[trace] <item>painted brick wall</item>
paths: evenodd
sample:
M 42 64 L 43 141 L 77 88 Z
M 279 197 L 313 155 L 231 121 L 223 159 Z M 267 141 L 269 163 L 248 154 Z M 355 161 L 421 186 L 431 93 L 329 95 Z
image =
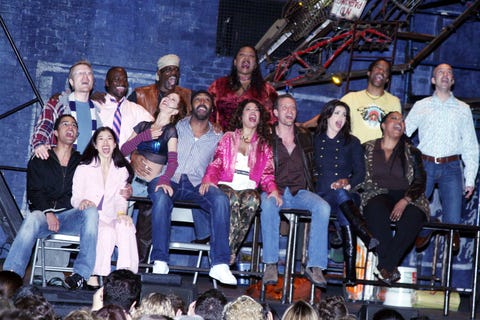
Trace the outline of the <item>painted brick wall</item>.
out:
M 131 88 L 153 82 L 157 58 L 168 53 L 177 53 L 181 58 L 181 85 L 194 89 L 206 88 L 215 78 L 228 74 L 232 57 L 220 57 L 215 54 L 216 31 L 218 3 L 212 0 L 135 0 L 76 1 L 72 0 L 0 0 L 0 12 L 44 100 L 52 94 L 65 89 L 68 67 L 79 59 L 89 59 L 94 66 L 96 81 L 95 90 L 103 90 L 104 76 L 109 67 L 115 65 L 125 66 L 129 74 Z M 475 83 L 479 82 L 480 57 L 478 45 L 474 45 L 472 40 L 478 36 L 479 24 L 471 21 L 459 29 L 450 40 L 427 59 L 425 66 L 418 67 L 413 74 L 411 81 L 414 94 L 431 94 L 430 78 L 431 66 L 442 61 L 461 66 L 477 68 L 475 72 L 466 69 L 458 71 L 456 95 L 470 97 L 479 96 Z M 0 165 L 25 168 L 29 157 L 28 143 L 39 106 L 25 109 L 0 121 Z M 0 33 L 0 69 L 2 73 L 2 81 L 0 85 L 0 114 L 31 100 L 34 96 L 5 36 Z M 318 113 L 325 102 L 333 98 L 340 98 L 344 93 L 344 88 L 328 84 L 294 89 L 292 93 L 299 99 L 299 121 L 303 121 Z M 412 22 L 423 33 L 437 33 L 452 20 L 433 16 L 421 17 Z M 22 205 L 25 186 L 25 173 L 8 171 L 6 175 L 18 203 Z M 404 92 L 407 75 L 393 76 L 390 91 L 398 96 L 405 102 Z M 407 54 L 404 46 L 398 46 L 396 62 L 401 62 Z M 342 56 L 336 61 L 335 70 L 345 70 L 346 57 Z M 365 78 L 352 83 L 353 90 L 365 88 Z M 414 46 L 413 54 L 422 48 Z M 264 66 L 264 74 L 270 71 Z

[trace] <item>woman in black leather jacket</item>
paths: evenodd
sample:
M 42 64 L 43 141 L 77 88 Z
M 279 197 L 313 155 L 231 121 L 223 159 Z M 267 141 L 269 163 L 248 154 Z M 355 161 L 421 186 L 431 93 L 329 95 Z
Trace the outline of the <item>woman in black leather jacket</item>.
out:
M 369 229 L 381 244 L 377 247 L 378 261 L 376 276 L 387 284 L 398 281 L 401 277 L 397 267 L 414 242 L 417 234 L 427 220 L 429 213 L 429 204 L 424 194 L 426 180 L 426 176 L 422 163 L 420 151 L 406 141 L 404 134 L 405 126 L 403 116 L 397 112 L 390 112 L 382 119 L 381 126 L 383 137 L 376 140 L 369 141 L 364 144 L 366 171 L 365 181 L 356 188 L 361 194 L 363 213 Z M 391 227 L 392 222 L 396 225 L 394 235 Z

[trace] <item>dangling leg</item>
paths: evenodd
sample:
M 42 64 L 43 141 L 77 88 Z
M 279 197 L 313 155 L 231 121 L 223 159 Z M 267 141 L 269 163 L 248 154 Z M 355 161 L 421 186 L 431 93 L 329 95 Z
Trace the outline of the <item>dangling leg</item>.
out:
M 369 250 L 373 250 L 375 248 L 379 245 L 379 241 L 373 237 L 371 233 L 368 229 L 367 224 L 364 218 L 357 207 L 352 200 L 349 200 L 340 204 L 340 208 L 343 213 L 349 222 L 350 225 L 355 232 L 365 244 Z
M 238 220 L 233 224 L 231 219 L 231 225 L 235 230 L 231 234 L 230 243 L 231 253 L 231 257 L 230 264 L 234 263 L 236 259 L 236 256 L 247 234 L 256 213 L 258 209 L 260 202 L 260 195 L 256 190 L 248 189 L 244 190 L 238 191 L 239 203 L 239 213 Z
M 350 225 L 346 225 L 341 228 L 342 232 L 343 242 L 343 249 L 345 268 L 345 282 L 347 286 L 352 286 L 356 284 L 356 248 L 357 246 L 356 235 L 354 234 Z

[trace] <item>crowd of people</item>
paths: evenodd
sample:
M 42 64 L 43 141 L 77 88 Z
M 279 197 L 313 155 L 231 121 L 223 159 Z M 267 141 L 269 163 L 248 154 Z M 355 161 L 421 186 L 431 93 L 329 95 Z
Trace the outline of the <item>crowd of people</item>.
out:
M 21 276 L 10 271 L 0 271 L 0 320 L 135 320 L 235 320 L 239 319 L 260 320 L 354 320 L 358 317 L 351 313 L 344 298 L 340 296 L 328 296 L 321 301 L 312 305 L 303 300 L 298 300 L 287 307 L 285 311 L 279 313 L 267 302 L 261 303 L 246 295 L 240 295 L 229 300 L 220 289 L 209 289 L 201 293 L 189 304 L 174 292 L 153 292 L 142 294 L 142 283 L 139 276 L 128 270 L 120 269 L 111 272 L 105 279 L 103 286 L 93 295 L 91 305 L 70 310 L 63 317 L 56 314 L 54 306 L 44 297 L 41 291 L 34 286 L 24 285 Z M 403 316 L 395 310 L 388 308 L 383 308 L 376 312 L 372 319 L 379 320 L 405 320 Z
M 155 274 L 168 274 L 171 212 L 176 201 L 191 201 L 199 207 L 192 210 L 196 241 L 211 244 L 209 277 L 228 285 L 237 285 L 237 280 L 231 270 L 254 217 L 260 207 L 265 285 L 278 282 L 280 210 L 286 208 L 309 210 L 311 219 L 305 274 L 315 286 L 324 288 L 328 285 L 324 274 L 328 261 L 328 225 L 332 215 L 341 231 L 345 264 L 345 284 L 356 285 L 355 261 L 358 236 L 368 249 L 379 256 L 375 276 L 387 285 L 400 280 L 399 266 L 429 216 L 428 198 L 438 183 L 446 222 L 458 224 L 463 196 L 471 197 L 478 168 L 478 145 L 470 109 L 467 105 L 455 98 L 451 90 L 454 83 L 453 70 L 448 64 L 440 64 L 434 69 L 431 81 L 435 88 L 434 94 L 416 103 L 404 120 L 399 99 L 384 89 L 390 79 L 391 65 L 384 59 L 376 59 L 369 66 L 367 88 L 328 102 L 316 117 L 304 123 L 296 123 L 298 108 L 296 99 L 290 94 L 278 94 L 272 86 L 263 80 L 256 51 L 252 46 L 243 46 L 235 55 L 229 75 L 214 81 L 208 90 L 193 91 L 179 86 L 180 58 L 171 53 L 159 58 L 155 84 L 134 89 L 128 97 L 128 75 L 123 67 L 113 67 L 107 72 L 105 83 L 106 93 L 92 93 L 94 73 L 88 61 L 79 61 L 71 67 L 68 79 L 72 92 L 53 95 L 43 108 L 32 137 L 32 157 L 28 164 L 27 181 L 29 210 L 2 268 L 24 277 L 35 240 L 56 233 L 80 235 L 80 250 L 73 267 L 73 273 L 65 278 L 65 285 L 71 289 L 99 286 L 98 277 L 104 277 L 103 300 L 110 281 L 115 282 L 110 263 L 113 250 L 118 247 L 117 271 L 137 273 L 140 262 L 151 263 Z M 127 213 L 127 201 L 132 195 L 149 197 L 152 204 L 139 209 L 137 225 Z M 165 317 L 175 318 L 176 312 L 168 297 L 160 294 L 148 296 L 140 305 L 164 303 Z M 224 305 L 223 318 L 232 320 L 236 311 L 253 302 L 246 296 Z M 284 319 L 299 319 L 287 314 L 307 314 L 310 307 L 295 303 L 284 315 Z M 124 310 L 134 307 L 133 319 L 150 319 L 136 313 L 155 308 L 137 308 L 129 304 Z M 406 138 L 418 130 L 418 149 Z M 116 308 L 105 306 L 95 313 L 114 313 Z M 254 312 L 269 314 L 260 304 Z

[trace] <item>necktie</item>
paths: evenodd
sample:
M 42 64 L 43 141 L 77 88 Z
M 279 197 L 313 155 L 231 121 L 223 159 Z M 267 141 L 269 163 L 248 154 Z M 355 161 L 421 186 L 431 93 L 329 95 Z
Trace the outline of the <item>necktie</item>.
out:
M 113 128 L 117 136 L 117 138 L 118 140 L 120 135 L 121 121 L 121 112 L 120 107 L 123 102 L 124 99 L 121 99 L 118 103 L 114 116 L 113 123 Z M 112 99 L 112 101 L 117 101 L 113 99 Z

